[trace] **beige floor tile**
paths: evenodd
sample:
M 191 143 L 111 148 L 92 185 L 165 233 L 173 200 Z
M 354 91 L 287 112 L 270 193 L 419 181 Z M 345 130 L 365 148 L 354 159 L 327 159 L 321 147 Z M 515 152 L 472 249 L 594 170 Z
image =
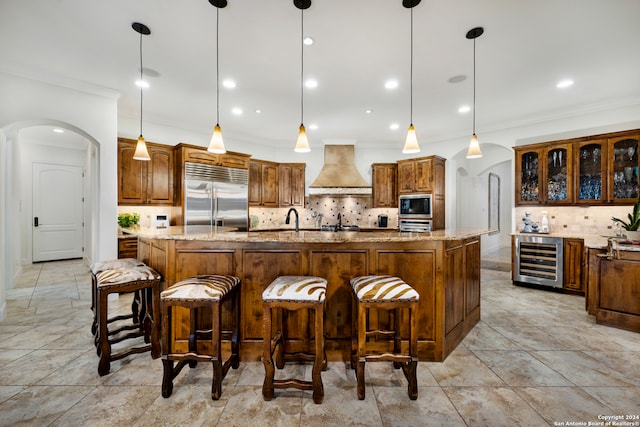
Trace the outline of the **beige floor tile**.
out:
M 443 362 L 432 362 L 426 363 L 428 368 L 441 387 L 462 386 L 502 386 L 506 384 L 479 359 L 471 352 L 460 351 L 456 350 Z
M 216 425 L 222 426 L 249 427 L 260 426 L 266 423 L 270 426 L 279 427 L 288 427 L 300 424 L 300 418 L 303 398 L 313 403 L 310 392 L 294 390 L 276 390 L 274 398 L 270 401 L 263 401 L 261 386 L 238 386 L 227 392 L 223 391 L 223 395 L 228 394 L 228 402 Z
M 394 387 L 373 387 L 382 420 L 384 425 L 398 427 L 402 426 L 447 427 L 467 426 L 449 399 L 440 387 L 419 387 L 418 398 L 414 401 L 409 399 L 405 391 Z
M 640 416 L 640 387 L 581 387 L 581 389 L 598 400 L 611 409 L 610 414 L 636 415 Z
M 467 349 L 472 350 L 522 350 L 519 346 L 510 340 L 483 321 L 480 321 L 469 333 L 464 339 L 463 342 Z
M 591 422 L 598 422 L 598 415 L 610 414 L 611 409 L 578 387 L 525 387 L 514 389 L 531 407 L 539 413 L 552 425 L 556 422 L 564 422 L 571 421 L 588 423 Z
M 564 378 L 560 374 L 538 360 L 525 351 L 474 351 L 474 354 L 482 361 L 509 386 L 571 386 L 573 384 Z
M 501 387 L 444 387 L 443 389 L 466 423 L 470 426 L 510 427 L 514 426 L 523 427 L 529 426 L 536 427 L 548 425 L 546 421 L 535 411 L 516 393 L 511 388 Z
M 303 399 L 302 409 L 299 425 L 304 426 L 310 425 L 343 426 L 382 426 L 382 422 L 374 394 L 374 390 L 367 388 L 366 395 L 364 400 L 358 400 L 357 396 L 357 392 L 355 387 L 334 388 L 325 386 L 325 395 L 322 404 L 315 404 L 312 399 Z M 402 391 L 394 388 L 397 393 Z
M 548 366 L 552 366 L 554 370 L 558 372 L 574 384 L 578 386 L 634 386 L 635 380 L 630 378 L 626 375 L 604 365 L 594 358 L 582 352 L 568 351 L 536 351 L 531 354 Z
M 88 386 L 75 386 L 65 387 L 62 393 L 59 388 L 48 386 L 30 386 L 0 404 L 0 426 L 47 426 L 55 422 L 60 417 L 64 417 L 73 406 L 91 392 L 95 388 Z M 70 418 L 68 425 L 81 425 L 75 420 Z

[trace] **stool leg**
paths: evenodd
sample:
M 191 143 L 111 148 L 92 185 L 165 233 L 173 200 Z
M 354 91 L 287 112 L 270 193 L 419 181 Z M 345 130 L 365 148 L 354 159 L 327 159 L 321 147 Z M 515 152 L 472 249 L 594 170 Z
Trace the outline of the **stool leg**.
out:
M 326 362 L 324 339 L 324 326 L 323 322 L 324 318 L 324 314 L 323 305 L 316 305 L 314 310 L 315 318 L 315 360 L 313 365 L 312 374 L 313 396 L 314 403 L 318 404 L 322 403 L 324 396 L 324 390 L 321 375 L 322 368 Z
M 211 308 L 212 310 L 212 330 L 211 334 L 212 358 L 213 371 L 211 396 L 213 400 L 219 400 L 221 393 L 221 386 L 223 373 L 222 372 L 221 351 L 220 347 L 221 339 L 221 310 L 220 303 L 214 303 Z
M 173 383 L 174 373 L 173 375 L 174 361 L 172 360 L 164 359 L 162 360 L 163 366 L 163 370 L 162 393 L 163 398 L 167 398 L 171 396 L 173 388 Z
M 111 346 L 109 342 L 107 309 L 108 310 L 107 302 L 109 293 L 98 290 L 98 342 L 100 361 L 99 359 L 98 371 L 99 375 L 103 376 L 109 373 L 110 369 L 110 364 Z
M 358 303 L 356 300 L 356 296 L 352 294 L 351 313 L 351 348 L 350 361 L 351 369 L 356 369 L 357 360 L 358 338 L 358 327 L 357 323 L 358 309 Z
M 233 321 L 231 343 L 231 367 L 238 370 L 240 357 L 239 352 L 239 344 L 240 314 L 240 303 L 239 288 L 233 292 L 231 303 L 232 305 L 232 313 Z
M 409 362 L 407 368 L 408 392 L 409 398 L 416 401 L 418 394 L 417 376 L 416 374 L 418 362 L 417 351 L 417 321 L 416 310 L 417 304 L 414 303 L 409 306 L 410 326 L 409 353 L 412 362 Z
M 190 332 L 188 340 L 188 348 L 189 352 L 193 353 L 197 353 L 197 325 L 198 309 L 193 307 L 190 311 Z M 198 365 L 196 360 L 190 360 L 188 363 L 190 368 L 194 368 Z
M 367 308 L 358 302 L 357 307 L 357 363 L 356 367 L 357 387 L 358 400 L 364 400 L 365 396 L 365 383 L 364 379 L 365 371 L 365 352 L 366 338 L 367 322 L 366 320 Z
M 401 324 L 400 319 L 401 313 L 401 309 L 397 308 L 391 311 L 394 331 L 394 346 L 393 353 L 397 355 L 401 353 L 401 330 L 400 332 Z M 399 369 L 402 363 L 394 361 L 393 365 L 395 369 Z
M 151 296 L 152 327 L 151 334 L 151 355 L 154 360 L 160 357 L 161 353 L 160 334 L 161 334 L 160 323 L 162 318 L 160 314 L 160 282 L 155 282 L 150 290 Z
M 271 347 L 272 335 L 272 327 L 271 308 L 265 304 L 263 311 L 263 362 L 265 369 L 265 377 L 262 390 L 263 398 L 266 402 L 272 400 L 274 391 L 273 381 L 274 379 L 275 370 L 273 362 Z
M 284 354 L 286 342 L 285 344 L 284 318 L 283 320 L 284 310 L 280 308 L 272 308 L 272 315 L 273 317 L 275 312 L 275 327 L 276 331 L 275 338 L 275 345 L 273 351 L 275 355 L 275 366 L 279 369 L 283 369 L 285 365 Z

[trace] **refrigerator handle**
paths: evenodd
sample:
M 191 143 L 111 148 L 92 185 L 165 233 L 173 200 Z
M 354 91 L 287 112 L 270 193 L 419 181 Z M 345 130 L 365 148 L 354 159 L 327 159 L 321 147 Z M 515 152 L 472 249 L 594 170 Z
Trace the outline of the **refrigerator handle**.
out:
M 218 215 L 218 190 L 216 186 L 214 185 L 212 190 L 213 192 L 212 197 L 213 211 L 212 220 L 214 228 L 217 229 L 217 225 L 218 221 L 217 217 Z

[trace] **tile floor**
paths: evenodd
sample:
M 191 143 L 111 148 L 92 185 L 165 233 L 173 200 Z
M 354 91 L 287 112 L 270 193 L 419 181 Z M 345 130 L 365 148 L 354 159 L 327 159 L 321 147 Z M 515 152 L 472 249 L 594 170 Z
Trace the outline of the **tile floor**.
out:
M 177 377 L 172 397 L 161 398 L 162 361 L 151 359 L 148 353 L 113 362 L 110 375 L 99 377 L 90 328 L 90 276 L 80 260 L 37 264 L 25 268 L 14 289 L 8 291 L 7 316 L 0 324 L 0 426 L 144 426 L 173 425 L 264 426 L 550 426 L 597 422 L 602 415 L 640 415 L 640 334 L 599 326 L 586 314 L 582 297 L 511 286 L 509 272 L 482 269 L 482 320 L 444 363 L 419 362 L 419 397 L 415 402 L 408 399 L 403 375 L 386 363 L 368 364 L 366 398 L 363 402 L 356 399 L 355 376 L 346 363 L 332 362 L 323 376 L 326 396 L 323 405 L 314 405 L 309 392 L 276 390 L 274 401 L 264 402 L 261 396 L 263 369 L 261 362 L 241 363 L 239 370 L 231 370 L 223 384 L 223 395 L 219 401 L 210 400 L 211 365 L 201 364 Z M 129 307 L 129 299 L 123 296 L 111 305 L 125 312 Z M 286 367 L 288 373 L 310 369 L 300 364 Z

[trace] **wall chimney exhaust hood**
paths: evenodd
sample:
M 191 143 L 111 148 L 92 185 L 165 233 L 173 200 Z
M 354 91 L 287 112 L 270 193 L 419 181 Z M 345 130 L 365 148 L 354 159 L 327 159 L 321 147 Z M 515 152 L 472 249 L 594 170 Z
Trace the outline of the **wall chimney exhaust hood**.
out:
M 317 178 L 309 185 L 309 195 L 371 195 L 372 191 L 371 187 L 358 171 L 354 162 L 354 145 L 324 145 L 324 164 Z

